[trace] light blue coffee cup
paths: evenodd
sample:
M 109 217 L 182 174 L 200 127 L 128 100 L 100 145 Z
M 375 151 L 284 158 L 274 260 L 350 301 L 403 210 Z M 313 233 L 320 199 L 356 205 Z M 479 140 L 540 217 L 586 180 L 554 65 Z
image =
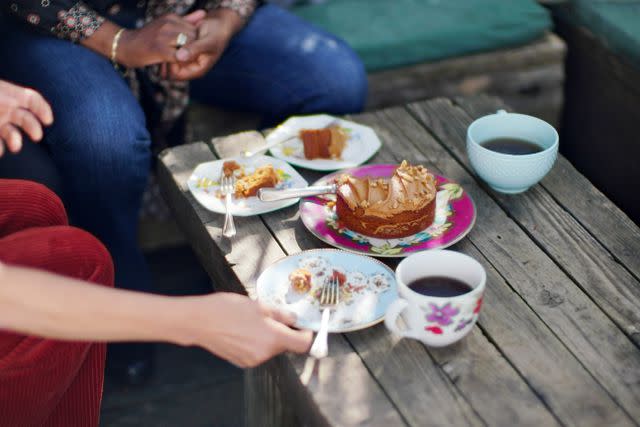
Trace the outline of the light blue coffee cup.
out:
M 527 115 L 507 112 L 500 109 L 497 113 L 482 117 L 474 121 L 467 130 L 467 152 L 472 166 L 478 175 L 491 187 L 498 192 L 512 194 L 523 192 L 538 182 L 549 172 L 557 157 L 559 142 L 559 137 L 555 128 L 543 120 Z M 480 144 L 496 138 L 515 138 L 530 141 L 540 146 L 544 150 L 533 154 L 517 155 L 500 153 L 485 148 Z

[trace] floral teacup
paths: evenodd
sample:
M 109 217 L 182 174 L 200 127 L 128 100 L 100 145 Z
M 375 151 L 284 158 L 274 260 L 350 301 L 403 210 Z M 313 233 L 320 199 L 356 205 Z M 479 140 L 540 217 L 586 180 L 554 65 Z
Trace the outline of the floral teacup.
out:
M 419 340 L 430 346 L 441 347 L 454 343 L 468 334 L 477 320 L 482 303 L 486 279 L 486 273 L 481 264 L 469 256 L 449 250 L 432 250 L 413 254 L 400 262 L 396 270 L 396 279 L 398 287 L 399 298 L 390 305 L 385 317 L 385 324 L 389 330 L 401 336 Z M 470 286 L 469 291 L 460 295 L 449 297 L 431 296 L 416 292 L 409 287 L 412 282 L 430 276 L 446 277 L 459 280 Z M 404 331 L 397 326 L 397 319 L 401 314 L 407 327 Z

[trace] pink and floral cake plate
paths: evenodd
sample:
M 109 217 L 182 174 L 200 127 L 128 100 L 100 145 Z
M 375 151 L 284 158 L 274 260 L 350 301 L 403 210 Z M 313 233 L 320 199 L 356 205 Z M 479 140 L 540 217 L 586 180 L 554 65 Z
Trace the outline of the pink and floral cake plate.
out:
M 405 257 L 415 252 L 433 249 L 441 249 L 452 245 L 464 238 L 470 231 L 475 223 L 476 211 L 473 201 L 460 185 L 441 176 L 435 175 L 437 182 L 436 211 L 434 223 L 426 229 L 413 235 L 397 239 L 382 239 L 366 236 L 348 229 L 338 219 L 334 208 L 335 195 L 325 195 L 301 199 L 300 204 L 300 216 L 307 229 L 321 240 L 335 247 L 352 252 L 377 257 Z M 374 164 L 341 171 L 326 176 L 312 185 L 326 185 L 341 175 L 347 173 L 357 177 L 391 177 L 398 164 Z

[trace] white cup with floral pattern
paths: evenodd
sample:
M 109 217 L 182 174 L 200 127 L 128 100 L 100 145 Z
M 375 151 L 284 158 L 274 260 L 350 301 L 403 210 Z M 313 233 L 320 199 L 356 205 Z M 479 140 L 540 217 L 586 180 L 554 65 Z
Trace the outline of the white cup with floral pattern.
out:
M 398 335 L 419 340 L 429 346 L 440 347 L 454 343 L 468 334 L 477 320 L 482 304 L 486 281 L 486 272 L 479 262 L 465 254 L 448 250 L 433 250 L 413 254 L 401 261 L 396 270 L 396 278 L 399 296 L 388 308 L 385 318 L 385 325 L 392 332 Z M 428 277 L 445 277 L 459 280 L 471 287 L 467 292 L 456 296 L 430 296 L 415 291 L 408 286 L 420 279 Z M 403 318 L 406 328 L 402 329 L 397 325 L 399 315 Z

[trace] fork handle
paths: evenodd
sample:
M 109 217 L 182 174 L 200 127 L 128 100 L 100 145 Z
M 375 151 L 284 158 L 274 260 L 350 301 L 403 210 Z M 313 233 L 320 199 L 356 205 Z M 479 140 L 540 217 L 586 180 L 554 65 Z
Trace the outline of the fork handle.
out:
M 230 238 L 236 235 L 236 230 L 233 217 L 230 211 L 232 196 L 229 192 L 225 197 L 225 211 L 226 209 L 225 219 L 223 227 L 223 236 Z
M 293 198 L 307 197 L 324 194 L 336 193 L 338 187 L 334 184 L 329 185 L 315 186 L 300 188 L 281 189 L 267 188 L 262 188 L 258 190 L 258 198 L 262 201 L 276 201 Z
M 321 325 L 318 334 L 317 334 L 309 353 L 313 357 L 317 359 L 323 358 L 328 355 L 328 346 L 327 342 L 330 312 L 330 308 L 325 308 L 322 313 Z

